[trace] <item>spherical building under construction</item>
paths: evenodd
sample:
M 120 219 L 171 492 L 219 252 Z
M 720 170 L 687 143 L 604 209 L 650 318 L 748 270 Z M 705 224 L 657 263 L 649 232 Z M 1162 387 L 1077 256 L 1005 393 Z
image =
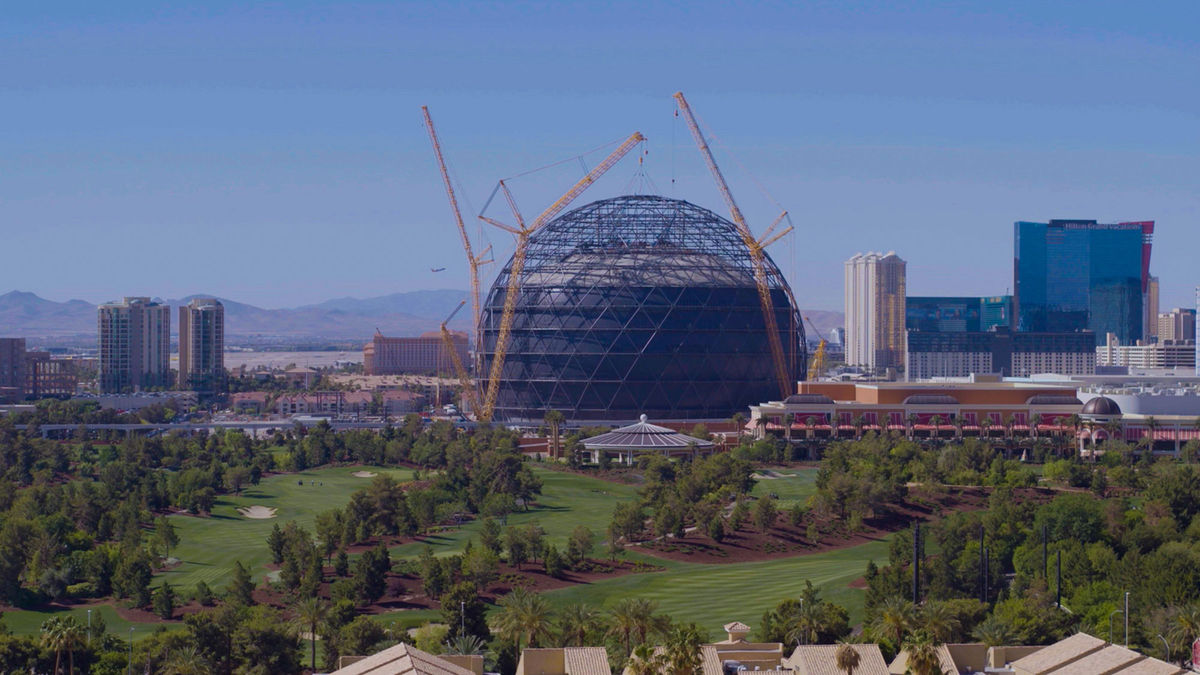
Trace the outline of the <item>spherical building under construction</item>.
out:
M 733 223 L 705 209 L 681 200 L 639 195 L 600 200 L 564 214 L 534 233 L 529 241 L 495 407 L 495 420 L 512 422 L 541 421 L 547 410 L 559 410 L 572 421 L 625 422 L 645 414 L 656 420 L 725 419 L 755 403 L 779 399 L 780 392 L 751 258 Z M 769 256 L 764 263 L 788 375 L 794 381 L 802 378 L 806 365 L 804 330 L 787 283 Z M 483 379 L 487 377 L 493 359 L 513 263 L 511 257 L 489 292 L 481 316 Z

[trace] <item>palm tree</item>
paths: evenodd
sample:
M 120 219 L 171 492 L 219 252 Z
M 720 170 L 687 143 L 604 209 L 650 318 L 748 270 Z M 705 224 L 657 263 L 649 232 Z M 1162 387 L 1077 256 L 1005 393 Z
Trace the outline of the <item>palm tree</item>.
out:
M 658 604 L 641 598 L 627 598 L 618 602 L 610 611 L 612 622 L 610 633 L 621 640 L 627 653 L 633 644 L 644 645 L 652 634 L 664 634 L 669 627 L 670 621 L 666 616 L 655 614 Z
M 311 645 L 311 655 L 312 669 L 316 672 L 316 651 L 317 627 L 325 618 L 327 614 L 327 607 L 324 601 L 318 597 L 308 597 L 300 600 L 293 606 L 294 616 L 294 623 L 304 631 L 308 632 Z
M 1040 413 L 1034 413 L 1030 418 L 1029 422 L 1030 426 L 1030 434 L 1033 439 L 1037 439 L 1039 432 L 1039 426 L 1043 423 L 1044 419 Z
M 904 648 L 907 653 L 907 662 L 909 670 L 915 675 L 944 675 L 941 668 L 938 650 L 938 645 L 927 633 L 919 632 L 912 635 L 910 639 L 904 642 Z
M 213 671 L 204 657 L 194 645 L 189 645 L 173 652 L 163 667 L 163 675 L 205 675 Z
M 1148 416 L 1144 422 L 1148 431 L 1146 438 L 1146 451 L 1152 453 L 1153 451 L 1155 439 L 1155 431 L 1161 426 L 1159 421 L 1153 416 Z
M 990 437 L 990 430 L 992 423 L 991 418 L 986 416 L 981 418 L 978 424 L 981 436 L 986 438 Z
M 655 655 L 652 647 L 645 644 L 637 646 L 633 651 L 626 667 L 625 673 L 628 675 L 658 675 L 661 673 L 662 659 Z
M 872 630 L 878 635 L 891 641 L 893 645 L 899 646 L 907 635 L 917 624 L 917 613 L 915 605 L 911 602 L 902 598 L 890 597 L 884 601 L 871 626 Z
M 820 618 L 813 603 L 801 604 L 800 609 L 793 618 L 786 636 L 786 641 L 800 644 L 809 644 L 814 643 L 819 639 Z
M 910 440 L 914 437 L 915 431 L 915 426 L 918 420 L 919 420 L 919 416 L 915 413 L 909 413 L 906 417 L 907 424 L 908 428 L 908 435 Z
M 564 647 L 576 647 L 588 645 L 589 636 L 604 629 L 604 617 L 598 609 L 586 604 L 578 603 L 566 606 L 560 613 L 558 623 L 560 645 Z
M 533 647 L 550 637 L 550 628 L 552 615 L 548 604 L 543 597 L 519 587 L 514 589 L 497 603 L 500 609 L 496 618 L 497 633 L 503 638 L 515 643 L 517 655 L 522 652 L 522 645 Z
M 735 413 L 731 418 L 731 422 L 733 425 L 739 439 L 740 439 L 744 432 L 744 427 L 746 419 L 745 414 L 739 411 Z
M 816 417 L 811 415 L 810 415 L 805 418 L 805 425 L 807 428 L 807 437 L 810 441 L 813 438 L 815 425 L 816 425 Z M 1198 418 L 1198 424 L 1200 424 L 1200 418 Z
M 931 439 L 937 440 L 940 434 L 940 426 L 944 423 L 944 418 L 939 415 L 933 415 L 930 421 L 933 427 Z
M 963 436 L 963 428 L 965 424 L 963 417 L 961 415 L 957 415 L 951 420 L 951 424 L 954 426 L 956 439 L 961 440 Z
M 855 670 L 859 667 L 861 661 L 861 657 L 858 651 L 851 645 L 844 642 L 840 642 L 834 654 L 836 667 L 841 671 L 847 675 L 853 675 Z
M 555 410 L 548 410 L 545 414 L 544 420 L 550 430 L 551 435 L 552 447 L 548 454 L 553 458 L 558 458 L 560 454 L 559 441 L 559 436 L 562 423 L 565 421 L 565 416 L 561 411 Z
M 861 414 L 856 414 L 852 419 L 851 423 L 855 431 L 856 439 L 862 440 L 862 430 L 865 424 L 865 417 Z
M 766 417 L 760 416 L 756 419 L 754 421 L 756 429 L 756 434 L 755 439 L 766 439 L 766 429 L 768 421 Z
M 1171 636 L 1176 641 L 1188 645 L 1192 644 L 1195 639 L 1200 638 L 1200 606 L 1194 605 L 1179 608 L 1172 618 Z
M 1011 644 L 1015 639 L 1013 634 L 1006 624 L 992 616 L 989 616 L 977 625 L 972 634 L 978 640 L 991 647 Z
M 662 655 L 663 659 L 663 671 L 669 675 L 700 675 L 701 671 L 700 645 L 704 641 L 698 630 L 692 625 L 682 625 L 673 629 L 667 637 L 665 649 Z
M 1079 430 L 1083 424 L 1083 419 L 1079 414 L 1074 413 L 1067 417 L 1067 424 L 1072 430 L 1070 442 L 1068 446 L 1073 452 L 1078 439 Z
M 73 651 L 84 643 L 85 635 L 85 630 L 71 615 L 64 617 L 53 617 L 42 623 L 41 644 L 55 651 L 55 663 L 54 674 L 58 673 L 60 669 L 62 652 L 67 651 L 69 660 L 69 672 L 73 672 Z
M 920 622 L 933 640 L 942 643 L 951 641 L 957 634 L 961 625 L 954 611 L 947 603 L 934 601 L 924 605 L 920 612 Z
M 447 653 L 454 655 L 483 655 L 486 649 L 486 645 L 477 635 L 461 634 L 456 637 L 446 642 Z

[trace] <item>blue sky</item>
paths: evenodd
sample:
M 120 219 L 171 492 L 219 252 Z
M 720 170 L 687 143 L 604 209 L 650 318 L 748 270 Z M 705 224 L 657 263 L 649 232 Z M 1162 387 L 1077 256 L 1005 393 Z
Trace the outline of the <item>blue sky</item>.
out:
M 18 252 L 0 267 L 0 292 L 17 287 L 54 299 L 104 300 L 137 293 L 171 298 L 202 291 L 270 307 L 423 288 L 466 287 L 466 270 L 418 110 L 429 104 L 456 176 L 476 213 L 498 179 L 566 158 L 641 130 L 649 139 L 643 169 L 660 191 L 726 213 L 683 124 L 673 117 L 672 93 L 681 88 L 719 141 L 718 156 L 752 225 L 765 229 L 781 204 L 790 211 L 798 233 L 771 248 L 805 308 L 841 309 L 842 261 L 859 250 L 895 250 L 908 260 L 910 294 L 1001 294 L 1012 285 L 1012 222 L 1053 218 L 1158 221 L 1152 269 L 1162 280 L 1164 306 L 1192 303 L 1200 229 L 1200 6 L 1194 2 L 634 3 L 288 2 L 262 4 L 114 2 L 6 3 L 0 20 L 0 245 Z M 581 174 L 578 162 L 512 181 L 525 212 L 537 212 Z M 635 184 L 636 161 L 625 161 L 584 199 L 617 195 Z M 493 229 L 482 234 L 508 257 L 512 238 Z

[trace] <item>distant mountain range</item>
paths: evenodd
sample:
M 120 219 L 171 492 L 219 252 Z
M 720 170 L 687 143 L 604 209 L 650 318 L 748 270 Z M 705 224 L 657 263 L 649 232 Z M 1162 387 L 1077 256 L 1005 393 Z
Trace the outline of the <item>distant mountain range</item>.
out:
M 293 338 L 367 339 L 377 330 L 389 336 L 412 336 L 436 329 L 459 302 L 467 299 L 467 291 L 447 289 L 397 293 L 371 298 L 338 298 L 316 304 L 284 309 L 265 309 L 219 297 L 225 308 L 226 332 L 229 337 L 274 336 Z M 81 335 L 94 335 L 96 331 L 96 305 L 80 300 L 53 302 L 28 292 L 14 291 L 0 295 L 0 336 L 21 336 L 33 338 L 57 338 Z M 832 328 L 843 325 L 842 313 L 814 310 L 802 312 L 827 336 Z M 203 294 L 165 301 L 172 306 L 172 327 L 177 330 L 177 307 Z M 469 310 L 457 315 L 449 326 L 460 330 L 469 328 Z

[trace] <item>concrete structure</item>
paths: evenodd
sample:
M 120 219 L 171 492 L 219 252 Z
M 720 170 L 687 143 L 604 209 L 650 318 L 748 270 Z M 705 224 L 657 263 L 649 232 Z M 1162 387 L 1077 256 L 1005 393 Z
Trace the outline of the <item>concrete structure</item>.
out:
M 1157 343 L 1130 345 L 1120 345 L 1115 335 L 1109 333 L 1105 346 L 1096 348 L 1096 365 L 1109 367 L 1114 366 L 1126 367 L 1131 370 L 1162 369 L 1174 369 L 1192 371 L 1196 368 L 1196 341 L 1192 339 L 1185 340 L 1165 339 L 1161 337 Z M 1160 329 L 1166 325 L 1160 322 Z
M 430 332 L 417 337 L 386 337 L 377 332 L 363 348 L 363 365 L 365 375 L 434 374 L 442 373 L 453 376 L 453 366 L 450 355 L 446 353 L 444 341 L 440 332 Z M 467 333 L 452 331 L 452 342 L 464 367 L 469 367 L 471 363 Z
M 1159 342 L 1168 340 L 1175 341 L 1196 340 L 1196 310 L 1192 308 L 1174 308 L 1170 312 L 1157 314 L 1157 331 L 1156 336 Z
M 99 357 L 99 385 L 101 393 L 116 393 L 168 387 L 173 383 L 169 366 L 170 352 L 170 306 L 151 301 L 148 297 L 126 297 L 123 302 L 102 304 L 98 310 Z
M 48 351 L 27 351 L 25 355 L 26 384 L 25 395 L 32 398 L 59 397 L 68 397 L 77 394 L 78 379 L 75 362 L 65 359 L 53 359 Z
M 0 338 L 0 403 L 8 402 L 13 403 L 24 399 L 28 375 L 26 371 L 26 343 L 24 338 Z
M 1056 373 L 1068 375 L 1087 375 L 1093 373 L 1096 365 L 1096 350 L 1093 336 L 1088 332 L 1052 333 L 1013 332 L 1006 328 L 997 328 L 987 332 L 938 332 L 908 331 L 905 355 L 905 378 L 911 381 L 942 377 L 965 377 L 975 373 L 998 373 L 1004 376 L 1023 377 L 1043 373 Z
M 616 429 L 610 432 L 584 439 L 583 444 L 593 463 L 598 463 L 602 454 L 615 457 L 629 465 L 633 464 L 637 455 L 644 454 L 660 454 L 666 456 L 694 456 L 698 453 L 704 454 L 711 451 L 713 447 L 712 442 L 683 434 L 671 429 L 647 423 L 647 415 L 641 415 L 639 423 Z
M 1149 292 L 1149 267 L 1154 223 L 1150 221 L 1107 224 L 1089 220 L 1052 220 L 1047 223 L 1017 222 L 1014 227 L 1014 311 L 1017 331 L 1070 332 L 1090 330 L 1100 347 L 1106 333 L 1114 332 L 1123 343 L 1132 344 L 1144 336 L 1146 297 Z
M 1157 319 L 1160 310 L 1159 279 L 1157 276 L 1149 276 L 1144 306 L 1145 328 L 1143 339 L 1149 342 L 1158 338 L 1158 324 Z
M 367 657 L 340 657 L 339 668 L 330 675 L 482 675 L 482 657 L 466 657 L 434 656 L 406 644 L 401 643 Z M 462 661 L 467 664 L 472 664 L 478 660 L 478 670 L 454 661 Z
M 1013 434 L 1061 434 L 1069 431 L 1069 418 L 1080 411 L 1082 404 L 1076 395 L 1077 385 L 1001 381 L 997 378 L 982 378 L 975 382 L 871 383 L 801 382 L 799 392 L 785 400 L 752 405 L 749 426 L 759 437 L 773 431 L 792 439 L 846 436 L 865 431 L 927 432 L 931 434 L 993 435 L 1006 433 L 1006 423 L 1011 422 Z M 1029 427 L 1036 416 L 1039 422 L 1036 430 Z
M 516 675 L 611 675 L 611 669 L 605 647 L 566 647 L 564 648 L 533 648 L 523 650 L 516 671 Z
M 861 367 L 873 372 L 902 366 L 905 352 L 906 294 L 906 264 L 894 251 L 886 254 L 870 252 L 855 255 L 844 263 L 846 336 L 845 357 L 847 365 Z
M 1104 641 L 1084 633 L 1078 633 L 1054 644 L 1046 646 L 1031 654 L 1011 662 L 1009 671 L 1015 675 L 1121 675 L 1183 675 L 1186 671 L 1174 665 Z
M 224 366 L 224 309 L 222 304 L 214 298 L 197 298 L 179 308 L 179 366 L 178 381 L 180 389 L 189 389 L 205 393 L 216 393 L 224 390 L 226 374 Z

